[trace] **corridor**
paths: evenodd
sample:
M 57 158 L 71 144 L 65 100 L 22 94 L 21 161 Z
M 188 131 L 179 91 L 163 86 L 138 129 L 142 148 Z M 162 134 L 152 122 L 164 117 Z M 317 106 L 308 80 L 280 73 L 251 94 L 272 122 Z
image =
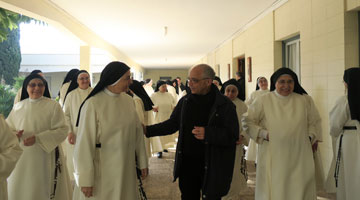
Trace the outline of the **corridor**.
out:
M 168 153 L 164 153 L 162 159 L 158 159 L 157 157 L 153 157 L 150 159 L 149 176 L 143 181 L 145 191 L 147 196 L 148 200 L 180 200 L 180 193 L 177 182 L 174 183 L 172 182 L 173 178 L 172 173 L 173 175 L 174 157 L 175 153 L 174 150 Z M 255 168 L 253 162 L 247 162 L 249 178 L 248 183 L 248 188 L 244 191 L 242 191 L 239 198 L 233 200 L 254 200 L 255 184 Z M 335 194 L 328 194 L 325 192 L 318 192 L 318 200 L 336 200 Z

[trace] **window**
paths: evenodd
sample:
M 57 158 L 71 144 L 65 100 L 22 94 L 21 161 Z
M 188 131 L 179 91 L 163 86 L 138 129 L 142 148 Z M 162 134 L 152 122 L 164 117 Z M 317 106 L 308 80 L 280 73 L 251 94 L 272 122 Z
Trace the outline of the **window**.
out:
M 287 40 L 283 41 L 283 67 L 286 67 L 292 69 L 297 75 L 300 82 L 301 78 L 300 59 L 300 35 L 296 36 Z

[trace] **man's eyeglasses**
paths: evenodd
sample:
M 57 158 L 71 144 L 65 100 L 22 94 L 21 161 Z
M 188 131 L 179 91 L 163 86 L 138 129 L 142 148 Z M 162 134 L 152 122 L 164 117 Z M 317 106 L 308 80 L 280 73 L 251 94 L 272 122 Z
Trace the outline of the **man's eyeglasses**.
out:
M 188 82 L 198 83 L 203 80 L 209 79 L 211 78 L 204 78 L 200 79 L 192 78 L 188 78 Z
M 37 83 L 39 84 L 33 83 L 29 84 L 28 83 L 28 87 L 35 88 L 37 85 L 40 89 L 41 88 L 45 86 L 43 83 Z

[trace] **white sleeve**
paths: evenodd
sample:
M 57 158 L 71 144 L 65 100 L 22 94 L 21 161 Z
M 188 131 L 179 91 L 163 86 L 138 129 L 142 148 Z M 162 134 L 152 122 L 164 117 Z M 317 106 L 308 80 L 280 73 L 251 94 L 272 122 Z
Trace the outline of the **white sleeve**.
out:
M 343 132 L 343 128 L 344 124 L 348 121 L 349 113 L 349 106 L 346 97 L 342 96 L 344 97 L 342 97 L 336 101 L 335 105 L 330 112 L 329 120 L 330 122 L 330 135 L 337 137 Z
M 66 123 L 69 129 L 68 133 L 69 132 L 75 133 L 74 132 L 73 127 L 71 119 L 71 108 L 72 110 L 71 102 L 71 98 L 70 94 L 68 94 L 66 99 L 64 103 L 64 112 Z
M 6 182 L 6 179 L 11 173 L 14 168 L 17 161 L 20 157 L 22 153 L 23 150 L 19 147 L 19 143 L 17 137 L 13 134 L 3 118 L 1 114 L 0 116 L 0 180 L 4 180 L 4 178 Z
M 322 135 L 321 118 L 317 108 L 316 107 L 313 100 L 310 95 L 305 95 L 306 101 L 307 99 L 308 118 L 308 123 L 309 135 L 311 138 L 311 142 L 314 143 L 317 141 L 322 141 Z
M 141 123 L 144 124 L 145 124 L 144 117 L 145 113 L 144 112 L 144 108 L 143 103 L 141 99 L 134 99 L 135 107 L 137 114 Z
M 140 122 L 137 117 L 136 123 L 135 121 L 136 127 L 136 149 L 135 149 L 139 168 L 142 169 L 148 168 L 148 158 L 146 152 L 144 137 L 143 128 Z
M 73 163 L 74 161 L 74 175 L 76 182 L 79 187 L 89 187 L 94 186 L 95 174 L 95 168 L 94 164 L 95 160 L 96 140 L 98 125 L 97 115 L 96 112 L 95 107 L 89 100 L 82 106 L 78 127 L 77 141 L 75 145 L 74 152 Z
M 263 133 L 264 131 L 268 132 L 265 128 L 260 126 L 260 122 L 264 120 L 263 105 L 261 99 L 262 98 L 257 98 L 253 103 L 249 105 L 247 112 L 243 116 L 242 120 L 242 124 L 244 131 L 246 131 L 253 140 L 257 143 L 261 144 L 265 138 L 263 138 L 265 137 L 259 133 Z
M 54 105 L 53 110 L 51 110 L 52 114 L 50 121 L 50 129 L 39 133 L 36 136 L 36 143 L 38 143 L 43 150 L 48 153 L 52 152 L 54 149 L 66 139 L 68 128 L 66 124 L 64 114 L 62 110 L 60 105 L 57 103 L 52 104 Z

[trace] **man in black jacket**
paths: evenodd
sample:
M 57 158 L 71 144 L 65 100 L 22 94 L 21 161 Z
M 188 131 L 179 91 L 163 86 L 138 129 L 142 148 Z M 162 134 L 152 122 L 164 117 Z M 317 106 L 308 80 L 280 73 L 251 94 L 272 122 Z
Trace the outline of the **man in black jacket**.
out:
M 214 84 L 212 84 L 215 74 L 212 68 L 205 64 L 199 64 L 190 69 L 189 76 L 189 86 L 192 94 L 188 94 L 181 99 L 175 108 L 169 120 L 163 122 L 158 124 L 146 127 L 146 137 L 160 136 L 173 133 L 179 130 L 179 136 L 176 153 L 174 171 L 174 181 L 179 177 L 179 185 L 182 200 L 198 200 L 201 196 L 203 199 L 216 200 L 227 194 L 231 183 L 234 165 L 236 144 L 239 134 L 239 126 L 234 104 L 226 97 L 221 94 Z

